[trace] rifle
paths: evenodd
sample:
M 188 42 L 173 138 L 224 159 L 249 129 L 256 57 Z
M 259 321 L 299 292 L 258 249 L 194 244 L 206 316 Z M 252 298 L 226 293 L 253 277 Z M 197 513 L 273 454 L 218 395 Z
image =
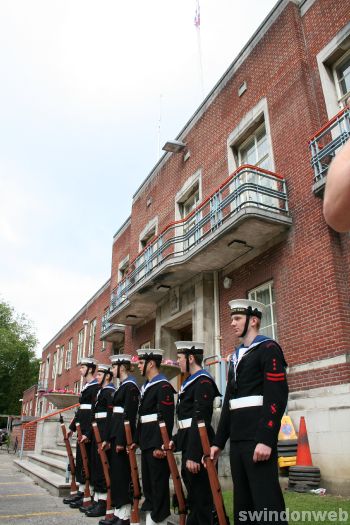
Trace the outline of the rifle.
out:
M 76 471 L 75 467 L 74 458 L 71 446 L 67 433 L 66 427 L 64 423 L 62 414 L 60 414 L 60 423 L 62 431 L 68 457 L 69 461 L 69 465 L 71 473 L 70 495 L 76 495 L 78 491 L 78 487 L 77 487 L 75 475 L 76 475 Z
M 82 459 L 84 472 L 85 482 L 83 501 L 83 507 L 88 507 L 91 503 L 90 480 L 90 476 L 88 462 L 88 457 L 86 449 L 85 443 L 80 441 L 82 437 L 82 433 L 80 423 L 76 421 L 76 427 L 77 431 L 78 441 L 80 448 Z
M 208 476 L 216 512 L 214 515 L 214 525 L 229 525 L 229 520 L 226 513 L 222 496 L 222 493 L 216 468 L 213 461 L 210 457 L 210 446 L 205 422 L 197 416 L 197 423 L 202 446 L 203 452 L 203 460 L 205 460 L 206 467 L 208 472 Z
M 129 419 L 125 419 L 124 424 L 126 439 L 126 444 L 128 452 L 131 472 L 131 476 L 133 489 L 133 504 L 130 523 L 134 525 L 139 525 L 140 521 L 139 510 L 139 502 L 141 495 L 139 480 L 138 470 L 135 450 L 132 448 L 130 448 L 133 442 L 131 428 Z
M 111 501 L 111 484 L 109 472 L 109 465 L 107 456 L 105 450 L 102 449 L 102 442 L 99 429 L 95 420 L 92 425 L 96 443 L 98 448 L 98 452 L 100 456 L 101 464 L 102 462 L 103 471 L 106 483 L 107 492 L 106 511 L 105 519 L 107 520 L 112 519 L 113 515 L 113 511 Z
M 166 425 L 162 417 L 161 413 L 158 414 L 158 419 L 160 431 L 166 453 L 168 463 L 174 486 L 174 488 L 178 504 L 179 514 L 179 525 L 185 525 L 186 521 L 186 503 L 180 476 L 174 455 L 173 451 L 169 447 L 169 443 L 170 441 Z

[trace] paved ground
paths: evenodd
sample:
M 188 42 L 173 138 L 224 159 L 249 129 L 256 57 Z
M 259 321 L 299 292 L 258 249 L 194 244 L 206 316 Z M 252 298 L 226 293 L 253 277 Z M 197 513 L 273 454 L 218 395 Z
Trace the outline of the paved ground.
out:
M 56 525 L 69 525 L 86 524 L 89 520 L 79 512 L 73 510 L 63 504 L 61 498 L 52 496 L 49 492 L 39 486 L 29 477 L 17 470 L 11 461 L 15 458 L 12 454 L 8 454 L 4 451 L 0 451 L 0 525 L 26 524 L 30 523 L 38 525 L 45 524 Z M 90 525 L 96 525 L 99 521 L 94 518 L 89 518 Z
M 97 525 L 100 518 L 88 518 L 77 510 L 70 509 L 69 506 L 63 504 L 61 498 L 53 496 L 47 491 L 37 485 L 33 479 L 20 472 L 12 463 L 14 456 L 5 452 L 7 451 L 0 451 L 0 525 L 20 525 L 24 524 L 47 525 Z
M 100 518 L 88 518 L 82 513 L 77 510 L 70 509 L 69 506 L 62 504 L 62 498 L 53 496 L 45 489 L 41 487 L 31 478 L 18 470 L 13 463 L 15 456 L 4 451 L 0 450 L 0 525 L 20 525 L 24 524 L 47 525 L 97 525 Z M 173 518 L 168 523 L 171 525 L 178 522 L 178 518 Z M 143 513 L 141 515 L 140 525 L 145 525 L 145 521 Z

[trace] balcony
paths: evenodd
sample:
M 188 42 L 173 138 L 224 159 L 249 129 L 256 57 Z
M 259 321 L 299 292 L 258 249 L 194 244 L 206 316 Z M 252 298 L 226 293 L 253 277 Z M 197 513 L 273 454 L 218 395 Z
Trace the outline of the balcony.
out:
M 171 288 L 182 283 L 200 272 L 219 270 L 230 265 L 231 269 L 239 267 L 280 241 L 291 225 L 291 219 L 289 215 L 285 179 L 280 176 L 255 166 L 245 165 L 238 168 L 220 187 L 185 218 L 169 224 L 157 237 L 153 238 L 131 264 L 127 275 L 112 292 L 110 308 L 109 321 L 132 325 L 137 325 L 147 316 L 154 314 L 158 303 Z
M 102 326 L 101 331 L 100 340 L 105 340 L 111 342 L 120 342 L 124 339 L 125 327 L 124 325 L 112 323 L 108 320 L 106 315 L 102 319 Z
M 341 148 L 350 137 L 350 108 L 346 107 L 325 124 L 309 141 L 309 145 L 312 157 L 311 164 L 314 171 L 314 178 L 313 191 L 316 196 L 322 196 L 324 191 L 326 177 L 329 165 L 339 148 Z

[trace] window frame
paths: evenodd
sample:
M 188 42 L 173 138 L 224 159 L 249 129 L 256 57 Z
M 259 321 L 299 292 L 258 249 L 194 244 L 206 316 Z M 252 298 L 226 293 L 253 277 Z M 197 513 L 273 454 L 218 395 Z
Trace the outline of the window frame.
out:
M 71 368 L 72 362 L 73 344 L 73 337 L 68 340 L 68 344 L 67 349 L 65 363 L 65 370 L 69 370 Z
M 276 303 L 274 291 L 274 285 L 273 280 L 270 280 L 248 291 L 247 295 L 248 299 L 253 300 L 257 300 L 256 297 L 257 293 L 268 289 L 270 302 L 264 306 L 269 307 L 271 315 L 271 323 L 265 326 L 264 325 L 264 318 L 262 318 L 260 332 L 264 336 L 264 330 L 271 327 L 272 338 L 277 340 L 278 334 L 278 328 L 275 310 L 276 306 Z
M 94 353 L 96 338 L 97 318 L 95 318 L 90 321 L 89 339 L 88 350 L 87 358 L 88 357 L 90 357 L 94 355 Z
M 77 351 L 77 364 L 79 364 L 83 356 L 84 337 L 84 328 L 83 328 L 78 332 Z

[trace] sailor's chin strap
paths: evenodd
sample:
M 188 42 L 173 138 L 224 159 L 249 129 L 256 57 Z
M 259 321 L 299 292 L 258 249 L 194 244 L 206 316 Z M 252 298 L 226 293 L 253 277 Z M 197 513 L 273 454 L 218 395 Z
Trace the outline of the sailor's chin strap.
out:
M 255 316 L 261 319 L 261 315 L 259 311 L 255 308 L 254 311 L 251 306 L 247 306 L 249 307 L 246 310 L 246 319 L 244 328 L 241 335 L 239 337 L 244 338 L 247 333 L 249 325 L 250 317 Z

